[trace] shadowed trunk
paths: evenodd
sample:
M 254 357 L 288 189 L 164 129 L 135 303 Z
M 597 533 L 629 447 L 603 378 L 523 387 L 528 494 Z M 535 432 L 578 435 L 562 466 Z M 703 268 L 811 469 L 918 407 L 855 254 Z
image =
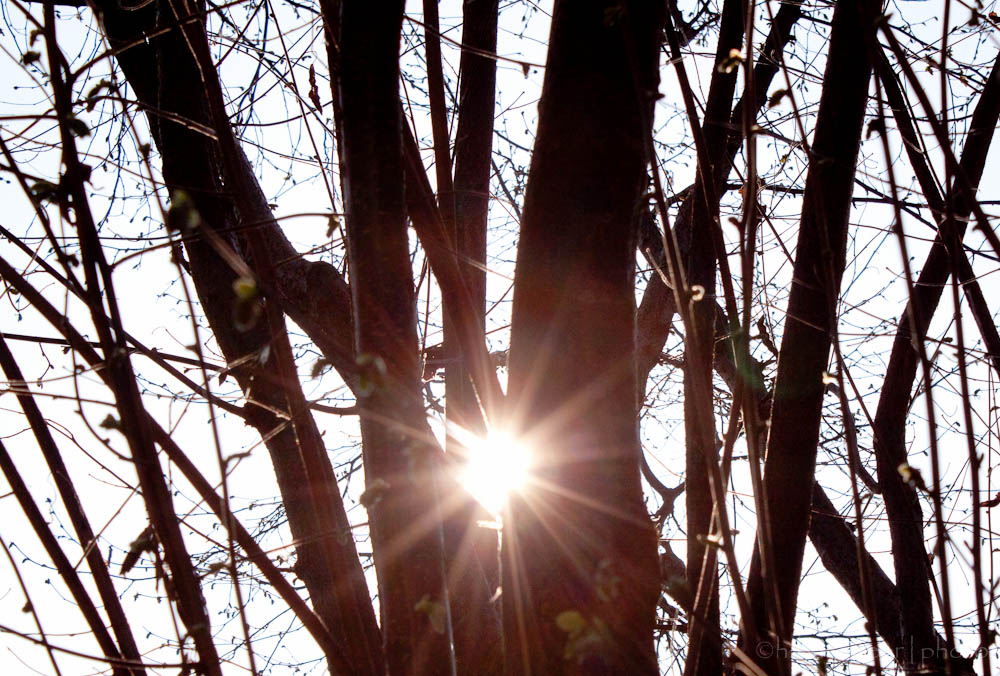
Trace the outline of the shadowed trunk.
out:
M 462 52 L 460 66 L 459 94 L 454 156 L 454 248 L 479 329 L 485 333 L 487 232 L 495 99 L 496 61 L 476 51 L 495 53 L 497 40 L 498 0 L 464 0 L 463 12 Z M 478 527 L 477 521 L 491 518 L 469 495 L 460 495 L 461 503 L 445 524 L 449 583 L 454 621 L 456 664 L 459 673 L 489 675 L 503 673 L 502 629 L 498 604 L 490 601 L 500 584 L 498 535 L 495 530 Z M 445 320 L 444 331 L 447 363 L 445 369 L 447 421 L 478 435 L 486 434 L 479 401 L 452 321 Z M 444 296 L 446 318 L 458 312 L 450 296 Z M 450 454 L 458 440 L 449 436 L 447 449 Z
M 510 362 L 510 421 L 535 451 L 534 484 L 512 498 L 505 516 L 502 556 L 507 674 L 657 674 L 652 638 L 655 604 L 659 591 L 655 535 L 641 498 L 635 381 L 634 292 L 635 211 L 641 204 L 645 161 L 644 144 L 657 82 L 657 52 L 660 18 L 647 4 L 561 1 L 555 6 L 535 147 L 526 194 L 516 268 Z
M 239 302 L 232 286 L 239 276 L 199 230 L 183 232 L 189 268 L 203 311 L 234 377 L 249 399 L 247 420 L 265 440 L 297 552 L 296 571 L 309 591 L 314 607 L 329 629 L 353 648 L 355 665 L 381 663 L 379 631 L 353 538 L 337 535 L 351 532 L 335 476 L 311 414 L 299 421 L 304 430 L 301 440 L 292 425 L 273 411 L 289 411 L 284 387 L 299 387 L 298 383 L 283 383 L 273 360 L 256 359 L 272 342 L 265 322 L 238 317 Z M 294 313 L 302 326 L 318 328 L 310 334 L 348 381 L 356 370 L 349 342 L 346 346 L 333 318 L 340 317 L 350 332 L 349 305 L 344 302 L 347 286 L 331 266 L 299 259 L 271 217 L 265 200 L 242 153 L 223 167 L 219 146 L 204 133 L 182 122 L 186 119 L 211 127 L 207 87 L 191 85 L 201 81 L 201 73 L 186 41 L 174 30 L 149 43 L 142 42 L 116 55 L 124 72 L 150 116 L 151 129 L 161 155 L 163 177 L 175 200 L 180 190 L 188 197 L 202 228 L 214 229 L 224 245 L 241 257 L 246 245 L 233 199 L 237 184 L 256 188 L 241 201 L 255 205 L 254 211 L 268 216 L 268 221 L 255 224 L 274 258 L 292 261 L 275 275 L 294 284 L 281 298 L 297 298 L 300 305 L 311 304 L 316 314 L 328 313 L 319 323 L 300 313 Z M 138 12 L 126 12 L 115 5 L 102 6 L 103 25 L 112 45 L 130 44 L 156 21 L 156 3 Z M 299 443 L 313 445 L 313 456 L 324 460 L 311 470 L 325 477 L 325 504 L 317 504 L 308 490 L 309 482 Z M 241 172 L 240 180 L 226 181 L 227 169 Z M 323 521 L 334 524 L 333 533 L 320 526 Z M 171 22 L 164 8 L 160 22 Z M 317 510 L 326 511 L 324 518 L 318 518 Z
M 841 0 L 835 8 L 823 89 L 812 147 L 784 333 L 780 350 L 764 472 L 764 491 L 756 549 L 748 582 L 748 593 L 756 627 L 769 629 L 776 635 L 759 637 L 770 645 L 749 646 L 748 654 L 771 658 L 769 669 L 775 673 L 789 673 L 791 657 L 790 648 L 804 548 L 808 530 L 813 478 L 824 390 L 823 374 L 827 366 L 837 312 L 836 302 L 843 272 L 850 202 L 871 70 L 866 51 L 857 47 L 865 41 L 857 1 Z
M 915 175 L 940 229 L 913 287 L 913 294 L 899 320 L 874 421 L 874 448 L 877 460 L 878 478 L 888 517 L 901 610 L 899 618 L 903 643 L 909 648 L 897 656 L 908 670 L 922 669 L 920 655 L 938 655 L 941 642 L 934 628 L 933 602 L 930 588 L 921 506 L 915 489 L 902 480 L 898 467 L 907 461 L 905 439 L 911 393 L 918 366 L 918 355 L 913 346 L 914 339 L 925 335 L 951 272 L 950 255 L 946 241 L 961 242 L 971 210 L 970 198 L 958 190 L 948 208 L 935 182 L 925 157 L 919 150 L 919 143 L 906 100 L 887 60 L 882 55 L 877 62 L 879 75 Z M 960 162 L 974 185 L 981 178 L 1000 110 L 1000 67 L 995 66 L 973 113 L 969 132 Z M 985 337 L 991 339 L 992 318 L 986 326 L 980 309 L 976 314 Z M 965 282 L 971 280 L 971 269 L 959 273 Z M 975 308 L 983 308 L 975 295 Z
M 691 235 L 687 255 L 683 262 L 688 283 L 705 289 L 702 300 L 693 304 L 691 313 L 695 326 L 688 328 L 684 369 L 684 411 L 686 452 L 687 584 L 697 599 L 689 631 L 692 642 L 684 674 L 718 675 L 722 667 L 721 643 L 715 639 L 719 631 L 719 606 L 717 549 L 706 545 L 711 526 L 714 505 L 709 478 L 709 463 L 718 463 L 715 426 L 711 416 L 713 409 L 712 375 L 715 350 L 717 258 L 712 233 L 718 226 L 717 165 L 729 166 L 727 152 L 728 123 L 738 70 L 719 68 L 733 49 L 739 50 L 742 44 L 744 7 L 742 0 L 727 0 L 723 7 L 715 63 L 702 126 L 703 144 L 699 158 L 708 158 L 709 166 L 699 161 L 693 193 L 683 206 L 690 209 Z M 706 401 L 695 402 L 700 392 Z M 683 56 L 679 53 L 671 53 L 676 60 Z M 708 415 L 706 420 L 701 417 L 698 411 Z
M 363 500 L 369 513 L 388 669 L 391 674 L 454 674 L 450 618 L 444 578 L 445 562 L 439 508 L 436 497 L 440 457 L 426 422 L 421 396 L 415 301 L 408 241 L 398 83 L 399 73 L 398 55 L 403 8 L 401 3 L 375 6 L 346 1 L 336 17 L 329 17 L 339 49 L 334 90 L 340 117 L 340 153 L 345 206 L 356 348 L 360 370 L 361 425 L 367 490 Z

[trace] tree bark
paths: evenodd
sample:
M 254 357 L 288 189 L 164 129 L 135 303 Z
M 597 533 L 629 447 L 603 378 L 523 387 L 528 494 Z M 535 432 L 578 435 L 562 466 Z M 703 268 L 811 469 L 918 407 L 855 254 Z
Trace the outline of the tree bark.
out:
M 408 241 L 398 81 L 398 55 L 403 8 L 401 2 L 374 6 L 358 2 L 344 2 L 337 17 L 329 17 L 339 49 L 334 87 L 340 118 L 340 154 L 346 218 L 356 349 L 361 370 L 362 432 L 367 491 L 365 501 L 369 513 L 387 663 L 391 674 L 454 674 L 444 569 L 445 561 L 437 492 L 438 459 L 422 406 L 415 301 Z
M 900 593 L 901 612 L 899 620 L 904 644 L 911 648 L 899 656 L 907 670 L 922 670 L 920 655 L 938 655 L 940 643 L 935 629 L 924 538 L 922 510 L 916 491 L 901 478 L 897 467 L 906 462 L 905 429 L 911 393 L 919 361 L 912 340 L 925 335 L 951 272 L 948 241 L 961 242 L 971 210 L 971 200 L 959 189 L 947 209 L 923 153 L 919 153 L 919 143 L 906 100 L 886 57 L 879 53 L 876 61 L 880 78 L 915 175 L 940 229 L 913 287 L 913 294 L 899 320 L 873 425 L 874 447 L 877 460 L 878 479 L 886 509 L 893 549 L 896 580 Z M 1000 111 L 1000 66 L 995 65 L 973 114 L 969 133 L 960 163 L 973 183 L 980 181 Z M 984 336 L 991 338 L 988 327 L 984 327 Z
M 764 658 L 774 673 L 789 673 L 791 658 L 790 649 L 803 554 L 808 529 L 815 460 L 824 391 L 823 373 L 827 366 L 837 313 L 837 302 L 843 270 L 851 195 L 871 72 L 867 51 L 857 47 L 865 38 L 857 0 L 840 0 L 834 12 L 826 71 L 812 146 L 787 315 L 779 357 L 764 474 L 762 508 L 756 548 L 748 583 L 748 594 L 756 627 L 770 629 L 774 636 L 761 635 L 747 653 Z
M 684 673 L 690 676 L 718 674 L 722 668 L 721 642 L 714 640 L 719 631 L 719 609 L 717 548 L 707 546 L 715 506 L 710 486 L 710 463 L 719 463 L 715 429 L 712 378 L 716 341 L 716 288 L 717 262 L 713 232 L 719 225 L 716 165 L 730 163 L 727 154 L 728 120 L 734 94 L 738 69 L 726 70 L 717 68 L 730 56 L 730 51 L 742 46 L 744 9 L 742 0 L 727 0 L 723 7 L 715 62 L 705 110 L 701 139 L 705 146 L 698 158 L 709 158 L 709 166 L 699 161 L 692 197 L 683 206 L 690 208 L 691 238 L 684 264 L 687 282 L 704 290 L 702 299 L 691 306 L 695 327 L 688 327 L 684 373 L 684 409 L 686 456 L 685 492 L 687 521 L 687 583 L 697 600 L 690 621 L 689 635 L 691 642 Z M 680 53 L 671 53 L 674 59 L 683 58 Z M 691 120 L 691 125 L 699 125 L 699 120 Z M 699 345 L 687 348 L 695 340 Z
M 458 111 L 454 155 L 454 178 L 455 252 L 475 315 L 472 319 L 485 336 L 487 237 L 495 99 L 496 61 L 479 52 L 495 53 L 497 42 L 498 0 L 464 0 L 463 11 L 462 53 L 460 64 Z M 478 527 L 477 522 L 490 517 L 469 495 L 455 493 L 460 502 L 454 513 L 445 523 L 449 586 L 454 619 L 456 664 L 459 673 L 491 675 L 503 672 L 503 642 L 499 606 L 491 600 L 500 585 L 499 540 L 495 530 Z M 448 319 L 444 325 L 444 340 L 448 361 L 445 371 L 447 421 L 480 436 L 487 434 L 479 401 L 454 323 Z M 443 298 L 446 317 L 457 312 L 449 295 Z M 457 440 L 449 436 L 447 450 L 451 453 Z
M 332 468 L 311 414 L 298 422 L 305 430 L 300 439 L 292 425 L 272 412 L 289 410 L 284 387 L 299 387 L 298 383 L 283 383 L 274 360 L 255 360 L 272 339 L 263 320 L 243 327 L 233 317 L 238 301 L 232 287 L 238 275 L 199 230 L 183 233 L 190 271 L 203 310 L 232 373 L 249 399 L 247 421 L 261 434 L 271 458 L 297 553 L 296 571 L 308 589 L 315 608 L 329 629 L 351 647 L 355 664 L 381 664 L 380 636 L 353 538 L 343 536 L 352 532 Z M 295 315 L 330 360 L 350 383 L 356 370 L 352 347 L 331 318 L 343 317 L 350 331 L 349 304 L 340 299 L 348 287 L 329 265 L 301 260 L 280 232 L 242 152 L 225 166 L 219 146 L 203 133 L 173 120 L 191 120 L 211 127 L 207 89 L 189 44 L 174 30 L 148 43 L 135 41 L 157 21 L 157 4 L 129 13 L 112 4 L 101 4 L 102 22 L 112 45 L 134 45 L 117 53 L 117 59 L 143 106 L 149 111 L 153 138 L 161 152 L 163 177 L 174 198 L 184 190 L 204 228 L 212 228 L 224 244 L 239 254 L 248 247 L 240 235 L 242 222 L 233 203 L 235 197 L 269 220 L 255 225 L 274 257 L 267 261 L 254 261 L 256 267 L 269 266 L 274 259 L 291 261 L 275 269 L 281 300 L 297 298 Z M 326 501 L 319 505 L 311 495 L 299 443 L 315 446 L 313 456 L 326 459 L 311 470 L 324 476 Z M 169 26 L 173 16 L 164 5 L 159 20 Z M 251 187 L 249 194 L 237 196 L 238 185 Z M 311 320 L 313 313 L 331 313 L 321 321 Z M 321 522 L 336 524 L 333 529 L 321 528 Z
M 510 421 L 535 453 L 534 481 L 524 492 L 512 496 L 504 518 L 502 557 L 507 674 L 658 674 L 652 641 L 655 605 L 659 592 L 655 534 L 642 501 L 635 389 L 634 218 L 644 183 L 644 137 L 650 133 L 651 105 L 656 92 L 659 12 L 646 3 L 556 2 L 534 153 L 526 193 L 515 274 L 508 400 Z

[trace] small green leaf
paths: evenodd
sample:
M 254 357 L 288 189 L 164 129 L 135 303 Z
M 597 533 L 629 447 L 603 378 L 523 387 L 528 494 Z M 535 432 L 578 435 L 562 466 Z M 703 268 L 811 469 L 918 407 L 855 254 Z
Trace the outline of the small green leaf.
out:
M 444 634 L 446 630 L 447 612 L 444 605 L 431 599 L 430 595 L 424 595 L 422 599 L 415 605 L 414 610 L 426 614 L 427 617 L 434 631 L 439 634 Z
M 606 27 L 612 27 L 618 24 L 625 17 L 625 8 L 620 5 L 615 5 L 605 9 L 603 21 Z
M 201 218 L 193 200 L 185 191 L 177 190 L 171 197 L 171 202 L 167 214 L 167 230 L 174 232 L 181 232 L 195 228 L 201 225 Z
M 580 612 L 575 610 L 570 610 L 559 613 L 554 620 L 558 628 L 564 632 L 569 634 L 580 632 L 587 626 L 587 622 Z
M 370 396 L 383 384 L 387 375 L 387 369 L 384 361 L 380 356 L 367 353 L 362 353 L 355 359 L 360 371 L 359 378 L 359 385 L 358 394 L 362 396 Z
M 251 277 L 238 277 L 232 284 L 233 291 L 240 300 L 247 300 L 257 297 L 258 291 L 256 281 Z
M 390 490 L 390 485 L 385 481 L 379 478 L 371 482 L 359 498 L 359 503 L 367 509 L 378 503 L 386 494 Z

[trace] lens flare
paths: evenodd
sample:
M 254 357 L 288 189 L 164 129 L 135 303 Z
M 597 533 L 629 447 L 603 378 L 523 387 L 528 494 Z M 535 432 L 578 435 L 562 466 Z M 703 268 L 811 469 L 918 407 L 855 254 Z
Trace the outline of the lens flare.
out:
M 487 437 L 478 439 L 468 444 L 468 458 L 461 475 L 461 481 L 471 495 L 493 515 L 499 517 L 509 493 L 523 488 L 528 476 L 530 465 L 530 454 L 525 446 L 509 435 L 499 432 L 491 432 Z

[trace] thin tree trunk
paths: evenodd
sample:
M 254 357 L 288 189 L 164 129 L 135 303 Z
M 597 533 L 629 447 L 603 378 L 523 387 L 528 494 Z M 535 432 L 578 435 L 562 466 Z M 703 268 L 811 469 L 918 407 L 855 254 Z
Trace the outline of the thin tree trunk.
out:
M 881 55 L 877 62 L 880 78 L 915 175 L 941 231 L 936 237 L 913 288 L 913 294 L 899 320 L 873 425 L 879 482 L 887 512 L 894 557 L 895 573 L 901 601 L 900 625 L 904 644 L 910 648 L 898 656 L 908 670 L 922 669 L 920 655 L 938 655 L 939 637 L 934 630 L 933 609 L 924 542 L 923 516 L 917 493 L 899 476 L 898 467 L 906 462 L 905 423 L 918 364 L 917 352 L 913 348 L 914 326 L 918 337 L 925 335 L 951 272 L 950 256 L 946 242 L 952 238 L 961 242 L 971 210 L 971 200 L 961 191 L 956 192 L 949 209 L 935 182 L 925 157 L 919 150 L 918 140 L 907 102 L 886 58 Z M 1000 112 L 1000 66 L 995 65 L 973 114 L 970 129 L 960 163 L 974 184 L 980 180 Z M 985 336 L 991 338 L 988 327 L 983 327 Z
M 340 154 L 345 204 L 356 348 L 361 369 L 362 431 L 367 491 L 364 499 L 369 513 L 387 663 L 391 674 L 454 674 L 444 570 L 445 562 L 436 485 L 439 462 L 422 407 L 414 293 L 408 243 L 398 83 L 399 73 L 398 55 L 403 8 L 401 3 L 372 5 L 345 1 L 336 17 L 328 16 L 338 48 L 334 92 L 340 116 Z
M 112 676 L 138 675 L 146 673 L 140 665 L 141 658 L 136 651 L 124 661 L 92 599 L 72 564 L 69 560 L 33 499 L 30 490 L 21 477 L 4 445 L 0 441 L 0 469 L 25 516 L 45 550 L 50 562 L 59 574 L 88 625 L 90 632 L 112 670 Z M 127 661 L 134 661 L 138 665 L 131 668 L 125 666 Z
M 716 186 L 715 195 L 721 197 L 725 182 L 732 169 L 732 163 L 743 142 L 743 108 L 750 104 L 758 111 L 767 103 L 767 91 L 778 70 L 781 52 L 790 39 L 792 28 L 802 15 L 801 5 L 797 3 L 782 3 L 776 14 L 763 51 L 754 67 L 755 92 L 752 97 L 744 93 L 730 116 L 727 157 L 714 164 Z M 652 275 L 642 296 L 637 317 L 639 341 L 638 346 L 639 382 L 643 390 L 650 371 L 659 358 L 670 329 L 676 308 L 672 290 L 663 283 L 657 275 Z M 690 245 L 692 226 L 690 204 L 682 204 L 674 228 L 680 250 L 683 255 Z M 661 236 L 640 238 L 641 251 L 655 268 L 663 271 L 667 269 Z M 685 203 L 693 199 L 693 191 L 685 199 Z M 718 208 L 717 203 L 710 208 Z
M 472 318 L 485 334 L 487 235 L 495 97 L 496 61 L 474 50 L 493 54 L 497 49 L 498 0 L 465 0 L 463 7 L 462 53 L 461 57 L 454 176 L 455 250 L 476 317 Z M 446 522 L 446 541 L 449 585 L 454 622 L 456 665 L 459 673 L 489 675 L 503 672 L 502 631 L 499 605 L 491 601 L 500 584 L 499 543 L 496 531 L 478 527 L 477 522 L 489 516 L 470 496 L 464 495 L 460 506 Z M 448 361 L 445 371 L 447 421 L 478 435 L 487 434 L 479 402 L 454 324 L 449 320 L 444 323 L 444 340 Z M 444 299 L 446 317 L 457 312 L 447 295 Z M 449 437 L 448 453 L 457 440 Z
M 61 181 L 66 193 L 61 205 L 65 215 L 72 213 L 77 232 L 85 278 L 85 293 L 91 317 L 100 341 L 123 434 L 128 444 L 152 528 L 170 571 L 171 596 L 186 630 L 192 639 L 203 671 L 210 676 L 221 675 L 217 651 L 211 636 L 211 625 L 199 580 L 193 569 L 173 508 L 172 496 L 161 468 L 149 426 L 141 413 L 141 399 L 129 356 L 110 267 L 105 259 L 89 204 L 85 184 L 86 173 L 80 162 L 75 141 L 67 122 L 72 114 L 71 90 L 66 83 L 63 71 L 64 57 L 59 51 L 55 29 L 54 7 L 50 5 L 44 8 L 46 46 L 55 109 L 59 119 L 59 131 L 64 171 Z
M 380 636 L 353 538 L 342 537 L 351 530 L 333 471 L 311 414 L 298 421 L 304 431 L 302 436 L 272 411 L 288 410 L 285 387 L 299 387 L 297 382 L 283 383 L 272 360 L 253 359 L 272 342 L 264 321 L 242 327 L 234 315 L 238 302 L 232 287 L 238 275 L 199 231 L 185 232 L 185 244 L 198 297 L 221 350 L 249 401 L 247 421 L 265 438 L 297 551 L 296 571 L 308 588 L 314 606 L 328 628 L 351 648 L 355 664 L 381 664 Z M 247 247 L 234 233 L 241 229 L 231 193 L 240 185 L 256 188 L 239 201 L 270 217 L 258 229 L 275 258 L 297 259 L 275 224 L 242 152 L 223 167 L 219 148 L 206 135 L 153 113 L 150 118 L 155 140 L 161 151 L 163 176 L 174 197 L 183 189 L 191 201 L 204 229 L 213 227 L 224 244 L 237 252 Z M 142 103 L 151 111 L 161 111 L 211 126 L 206 87 L 198 85 L 202 76 L 186 41 L 175 32 L 120 52 L 117 58 Z M 299 297 L 319 311 L 330 311 L 348 288 L 329 266 L 302 261 L 276 269 L 277 275 L 291 291 L 281 296 Z M 154 20 L 155 4 L 137 13 L 126 13 L 115 6 L 103 7 L 103 23 L 113 44 L 129 44 Z M 323 322 L 307 321 L 305 327 L 321 327 L 310 333 L 349 383 L 354 380 L 353 352 L 327 317 Z M 322 476 L 326 499 L 317 504 L 306 487 L 310 486 L 299 443 L 314 445 L 312 456 L 324 460 L 311 469 Z M 238 179 L 220 181 L 217 176 L 240 172 Z M 349 316 L 340 308 L 329 315 L 344 317 L 349 330 Z M 271 265 L 270 261 L 259 261 L 257 267 Z M 333 524 L 333 528 L 321 528 L 321 522 Z
M 242 525 L 224 510 L 221 499 L 207 479 L 201 474 L 168 433 L 143 409 L 142 413 L 151 429 L 155 441 L 196 490 L 209 508 L 221 519 L 225 516 L 231 517 L 235 538 L 247 554 L 248 559 L 260 569 L 264 577 L 298 617 L 335 666 L 333 673 L 350 673 L 346 652 L 315 613 L 305 603 Z M 29 301 L 32 306 L 65 338 L 66 344 L 73 348 L 105 383 L 110 385 L 110 377 L 102 359 L 90 342 L 74 329 L 70 322 L 11 266 L 0 256 L 0 276 Z
M 711 163 L 708 167 L 699 161 L 695 186 L 690 200 L 684 204 L 691 209 L 691 238 L 684 266 L 688 283 L 704 289 L 703 299 L 692 306 L 695 326 L 690 328 L 685 342 L 698 341 L 697 349 L 688 349 L 684 367 L 684 408 L 686 455 L 687 572 L 689 589 L 696 595 L 695 609 L 690 621 L 691 644 L 684 674 L 718 675 L 722 667 L 721 643 L 714 639 L 719 632 L 718 570 L 716 548 L 707 546 L 714 506 L 710 484 L 709 463 L 718 463 L 715 426 L 711 413 L 713 409 L 712 375 L 715 350 L 717 258 L 713 240 L 713 230 L 718 228 L 717 164 L 728 163 L 727 151 L 728 123 L 738 70 L 727 70 L 716 67 L 713 71 L 702 128 L 705 147 L 699 157 L 708 157 Z M 719 66 L 742 45 L 744 8 L 742 0 L 727 0 L 723 7 L 715 65 Z M 699 392 L 707 401 L 696 402 Z M 707 419 L 702 419 L 698 412 L 708 413 Z M 682 54 L 674 53 L 673 58 L 680 59 Z
M 507 674 L 658 674 L 651 638 L 659 589 L 655 536 L 641 497 L 635 380 L 634 292 L 635 210 L 640 207 L 645 165 L 644 136 L 650 133 L 651 106 L 657 83 L 657 49 L 661 18 L 647 3 L 580 2 L 563 0 L 556 3 L 534 152 L 525 201 L 516 269 L 510 361 L 509 416 L 535 453 L 535 482 L 522 493 L 513 495 L 504 518 L 502 557 Z
M 30 392 L 26 390 L 24 394 L 18 393 L 17 398 L 24 412 L 57 488 L 80 544 L 102 603 L 118 642 L 122 656 L 138 663 L 141 659 L 133 634 L 110 575 L 107 565 L 97 545 L 95 536 L 58 447 L 38 406 Z M 77 587 L 80 581 L 65 579 L 78 605 L 87 617 L 97 640 L 107 656 L 118 657 L 118 651 L 110 641 L 102 621 L 96 626 L 92 619 L 97 611 L 86 607 L 87 601 L 81 599 Z M 0 334 L 0 366 L 11 383 L 26 382 L 1 332 Z M 45 539 L 37 518 L 30 517 L 29 510 L 37 510 L 33 502 L 24 509 L 51 556 L 53 551 Z M 129 670 L 137 676 L 145 673 L 142 668 Z M 11 460 L 9 470 L 17 474 Z M 56 544 L 59 556 L 63 554 Z M 66 578 L 63 570 L 59 572 Z M 49 532 L 46 526 L 44 532 Z
M 867 51 L 857 48 L 865 40 L 857 0 L 840 0 L 834 12 L 827 64 L 806 185 L 794 269 L 778 366 L 765 465 L 761 521 L 747 588 L 756 627 L 769 628 L 777 635 L 758 639 L 768 643 L 749 647 L 748 654 L 767 657 L 775 673 L 789 673 L 791 658 L 790 649 L 805 541 L 807 537 L 815 461 L 824 390 L 823 373 L 827 367 L 844 264 L 850 202 L 871 72 Z

